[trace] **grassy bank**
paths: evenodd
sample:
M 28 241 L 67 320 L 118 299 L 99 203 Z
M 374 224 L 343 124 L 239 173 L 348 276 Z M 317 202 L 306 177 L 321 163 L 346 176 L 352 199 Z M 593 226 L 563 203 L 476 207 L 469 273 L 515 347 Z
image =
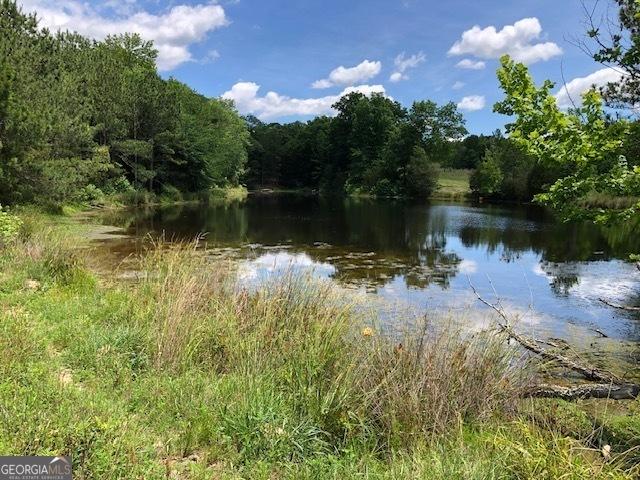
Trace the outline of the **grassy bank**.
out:
M 191 203 L 204 203 L 216 201 L 227 201 L 231 202 L 244 200 L 248 195 L 248 191 L 244 186 L 230 187 L 217 187 L 197 192 L 182 192 L 173 188 L 167 188 L 160 194 L 144 190 L 133 190 L 129 192 L 107 195 L 100 195 L 90 198 L 74 201 L 68 201 L 62 204 L 58 203 L 49 203 L 44 199 L 39 205 L 39 209 L 53 214 L 70 215 L 89 208 L 118 208 L 138 206 L 150 206 L 171 205 Z
M 266 285 L 254 292 L 236 286 L 233 265 L 206 262 L 194 245 L 155 245 L 137 260 L 142 279 L 134 283 L 96 276 L 85 265 L 80 248 L 85 227 L 33 214 L 25 217 L 19 237 L 8 234 L 0 251 L 0 451 L 7 455 L 71 454 L 76 478 L 483 478 L 634 478 L 640 433 L 636 401 L 612 411 L 610 405 L 517 400 L 533 372 L 522 362 L 521 353 L 507 346 L 502 337 L 489 332 L 469 338 L 450 326 L 429 322 L 407 329 L 404 338 L 387 339 L 372 319 L 362 318 L 331 284 L 293 276 Z M 612 458 L 606 462 L 599 450 L 605 444 L 612 445 Z

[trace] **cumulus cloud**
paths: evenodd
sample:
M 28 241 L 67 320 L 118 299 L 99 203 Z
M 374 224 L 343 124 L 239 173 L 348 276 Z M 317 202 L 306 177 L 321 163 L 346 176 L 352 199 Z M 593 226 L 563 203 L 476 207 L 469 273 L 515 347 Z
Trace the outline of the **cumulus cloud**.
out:
M 40 26 L 48 28 L 53 31 L 62 30 L 70 30 L 95 39 L 102 39 L 109 35 L 128 33 L 138 33 L 146 40 L 152 40 L 158 52 L 158 69 L 163 70 L 171 70 L 183 63 L 194 60 L 189 48 L 192 44 L 203 41 L 209 33 L 228 24 L 223 7 L 213 3 L 207 3 L 195 5 L 178 5 L 156 14 L 135 8 L 133 2 L 127 0 L 105 3 L 100 8 L 78 0 L 27 0 L 22 2 L 23 9 L 28 12 L 36 12 L 40 21 Z
M 270 91 L 263 96 L 257 94 L 261 86 L 253 82 L 238 82 L 228 91 L 223 94 L 221 98 L 233 100 L 238 110 L 243 114 L 252 114 L 263 120 L 293 115 L 331 115 L 335 113 L 331 106 L 343 96 L 353 92 L 359 92 L 369 96 L 375 93 L 385 94 L 385 88 L 381 85 L 362 85 L 345 88 L 339 95 L 332 95 L 316 98 L 293 98 Z
M 484 61 L 476 61 L 469 59 L 463 59 L 456 64 L 456 67 L 464 69 L 477 70 L 485 69 L 486 65 Z
M 403 52 L 394 59 L 395 70 L 390 77 L 390 81 L 394 82 L 398 82 L 402 80 L 406 80 L 410 77 L 405 73 L 408 69 L 413 68 L 424 62 L 426 58 L 423 52 L 419 52 L 409 57 L 405 57 L 405 52 Z
M 568 108 L 574 105 L 579 106 L 582 101 L 581 94 L 594 87 L 600 87 L 612 82 L 617 82 L 625 75 L 620 71 L 609 68 L 604 68 L 584 77 L 579 77 L 572 80 L 562 87 L 555 93 L 555 97 L 560 108 Z
M 451 88 L 454 90 L 458 90 L 464 87 L 465 85 L 465 83 L 461 81 L 456 81 L 452 86 Z
M 486 103 L 485 97 L 480 95 L 472 95 L 463 97 L 459 103 L 458 101 L 457 107 L 462 110 L 471 112 L 480 110 L 484 108 Z
M 515 61 L 531 64 L 540 61 L 545 61 L 562 54 L 561 48 L 553 42 L 536 42 L 541 38 L 542 28 L 538 19 L 533 17 L 519 20 L 512 25 L 506 25 L 499 31 L 493 26 L 489 26 L 484 29 L 477 25 L 464 32 L 459 40 L 454 43 L 448 53 L 453 56 L 470 55 L 483 59 L 495 59 L 505 54 L 509 54 Z
M 348 67 L 340 66 L 330 72 L 328 78 L 315 81 L 312 85 L 312 88 L 319 89 L 324 89 L 336 86 L 352 86 L 366 81 L 376 76 L 380 73 L 382 66 L 381 62 L 377 61 L 370 61 L 365 59 L 363 62 L 353 67 Z

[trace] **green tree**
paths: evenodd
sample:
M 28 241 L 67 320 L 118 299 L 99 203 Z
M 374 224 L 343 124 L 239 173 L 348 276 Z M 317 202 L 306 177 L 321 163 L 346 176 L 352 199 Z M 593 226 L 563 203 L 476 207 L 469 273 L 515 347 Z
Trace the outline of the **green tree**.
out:
M 432 160 L 444 165 L 450 163 L 450 158 L 454 151 L 454 142 L 461 140 L 467 133 L 463 116 L 458 110 L 455 103 L 450 102 L 440 107 L 434 102 L 428 100 L 413 103 L 412 107 L 408 114 L 408 121 L 412 128 L 415 138 L 428 154 Z
M 189 191 L 238 183 L 244 170 L 248 133 L 243 121 L 229 102 L 203 97 L 175 80 L 165 81 L 158 75 L 155 64 L 157 53 L 152 44 L 135 33 L 107 37 L 104 41 L 89 40 L 75 33 L 52 33 L 38 27 L 36 16 L 23 14 L 14 1 L 0 0 L 0 201 L 7 203 L 23 202 L 76 201 L 99 195 L 101 189 L 114 193 L 134 187 L 158 192 L 175 187 Z
M 589 195 L 598 194 L 614 197 L 640 196 L 640 167 L 630 167 L 624 157 L 618 156 L 628 128 L 628 122 L 622 120 L 615 122 L 609 122 L 603 111 L 600 96 L 594 89 L 584 94 L 582 106 L 567 113 L 560 111 L 551 92 L 554 84 L 546 80 L 541 87 L 536 87 L 525 65 L 513 62 L 509 57 L 504 56 L 498 71 L 498 77 L 506 98 L 494 106 L 495 111 L 515 117 L 515 121 L 507 126 L 510 138 L 543 165 L 563 165 L 570 173 L 557 180 L 547 191 L 536 196 L 536 200 L 557 210 L 566 218 L 587 217 L 599 222 L 618 221 L 637 215 L 640 204 L 636 203 L 624 209 L 610 208 L 599 205 L 592 206 L 587 202 Z
M 415 145 L 407 166 L 405 193 L 409 196 L 417 198 L 425 198 L 431 195 L 436 190 L 438 183 L 438 165 L 430 161 L 422 146 Z
M 587 14 L 589 27 L 587 35 L 591 42 L 582 45 L 597 62 L 616 69 L 623 74 L 619 81 L 609 83 L 600 89 L 606 102 L 612 106 L 635 109 L 640 101 L 640 2 L 636 0 L 613 0 L 618 9 L 616 18 L 608 18 L 603 22 L 595 20 L 595 11 Z M 595 49 L 591 47 L 595 44 Z
M 501 186 L 504 179 L 502 172 L 497 150 L 488 150 L 479 165 L 470 178 L 470 188 L 476 193 L 482 196 L 493 196 L 501 192 Z

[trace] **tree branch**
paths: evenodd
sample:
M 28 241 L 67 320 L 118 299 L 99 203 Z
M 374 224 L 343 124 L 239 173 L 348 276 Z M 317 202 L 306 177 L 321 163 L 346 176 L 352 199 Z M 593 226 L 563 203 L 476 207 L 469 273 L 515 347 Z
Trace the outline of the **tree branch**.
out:
M 640 385 L 634 384 L 623 384 L 619 385 L 605 384 L 587 384 L 570 387 L 542 384 L 533 387 L 525 391 L 523 397 L 544 398 L 558 398 L 566 400 L 574 400 L 590 398 L 621 400 L 636 399 L 640 394 Z
M 603 298 L 599 298 L 599 301 L 610 307 L 622 310 L 629 311 L 640 311 L 640 307 L 626 306 L 616 304 L 609 302 Z
M 555 362 L 563 367 L 581 374 L 585 379 L 619 385 L 623 383 L 621 379 L 612 373 L 601 370 L 591 365 L 579 363 L 563 355 L 543 348 L 533 340 L 526 337 L 516 332 L 510 325 L 508 317 L 503 310 L 483 299 L 469 280 L 469 283 L 475 295 L 480 301 L 494 310 L 504 319 L 505 323 L 498 322 L 499 327 L 509 338 L 514 340 L 527 350 L 536 354 L 546 360 Z

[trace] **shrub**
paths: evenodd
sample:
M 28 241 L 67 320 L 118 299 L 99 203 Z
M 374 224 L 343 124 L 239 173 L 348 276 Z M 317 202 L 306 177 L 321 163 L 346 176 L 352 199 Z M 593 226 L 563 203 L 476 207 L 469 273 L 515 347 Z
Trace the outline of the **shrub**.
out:
M 133 187 L 129 181 L 124 175 L 122 175 L 109 179 L 105 182 L 101 189 L 105 194 L 110 195 L 122 193 L 129 193 L 134 191 Z
M 501 184 L 503 180 L 503 175 L 501 171 L 500 166 L 495 156 L 487 152 L 487 153 L 470 178 L 470 187 L 474 192 L 484 196 L 490 196 L 499 193 Z
M 20 231 L 23 224 L 22 220 L 17 216 L 10 213 L 0 205 L 0 247 L 9 243 L 16 239 Z
M 407 166 L 406 177 L 406 183 L 407 195 L 420 198 L 426 198 L 436 190 L 438 183 L 439 172 L 438 165 L 431 162 L 424 151 L 421 147 L 415 146 Z
M 98 205 L 104 202 L 104 194 L 101 189 L 92 184 L 88 184 L 80 189 L 77 195 L 77 200 L 82 203 L 93 205 Z
M 379 197 L 392 197 L 397 195 L 396 189 L 392 182 L 388 179 L 384 178 L 377 181 L 377 182 L 373 188 L 373 194 Z

